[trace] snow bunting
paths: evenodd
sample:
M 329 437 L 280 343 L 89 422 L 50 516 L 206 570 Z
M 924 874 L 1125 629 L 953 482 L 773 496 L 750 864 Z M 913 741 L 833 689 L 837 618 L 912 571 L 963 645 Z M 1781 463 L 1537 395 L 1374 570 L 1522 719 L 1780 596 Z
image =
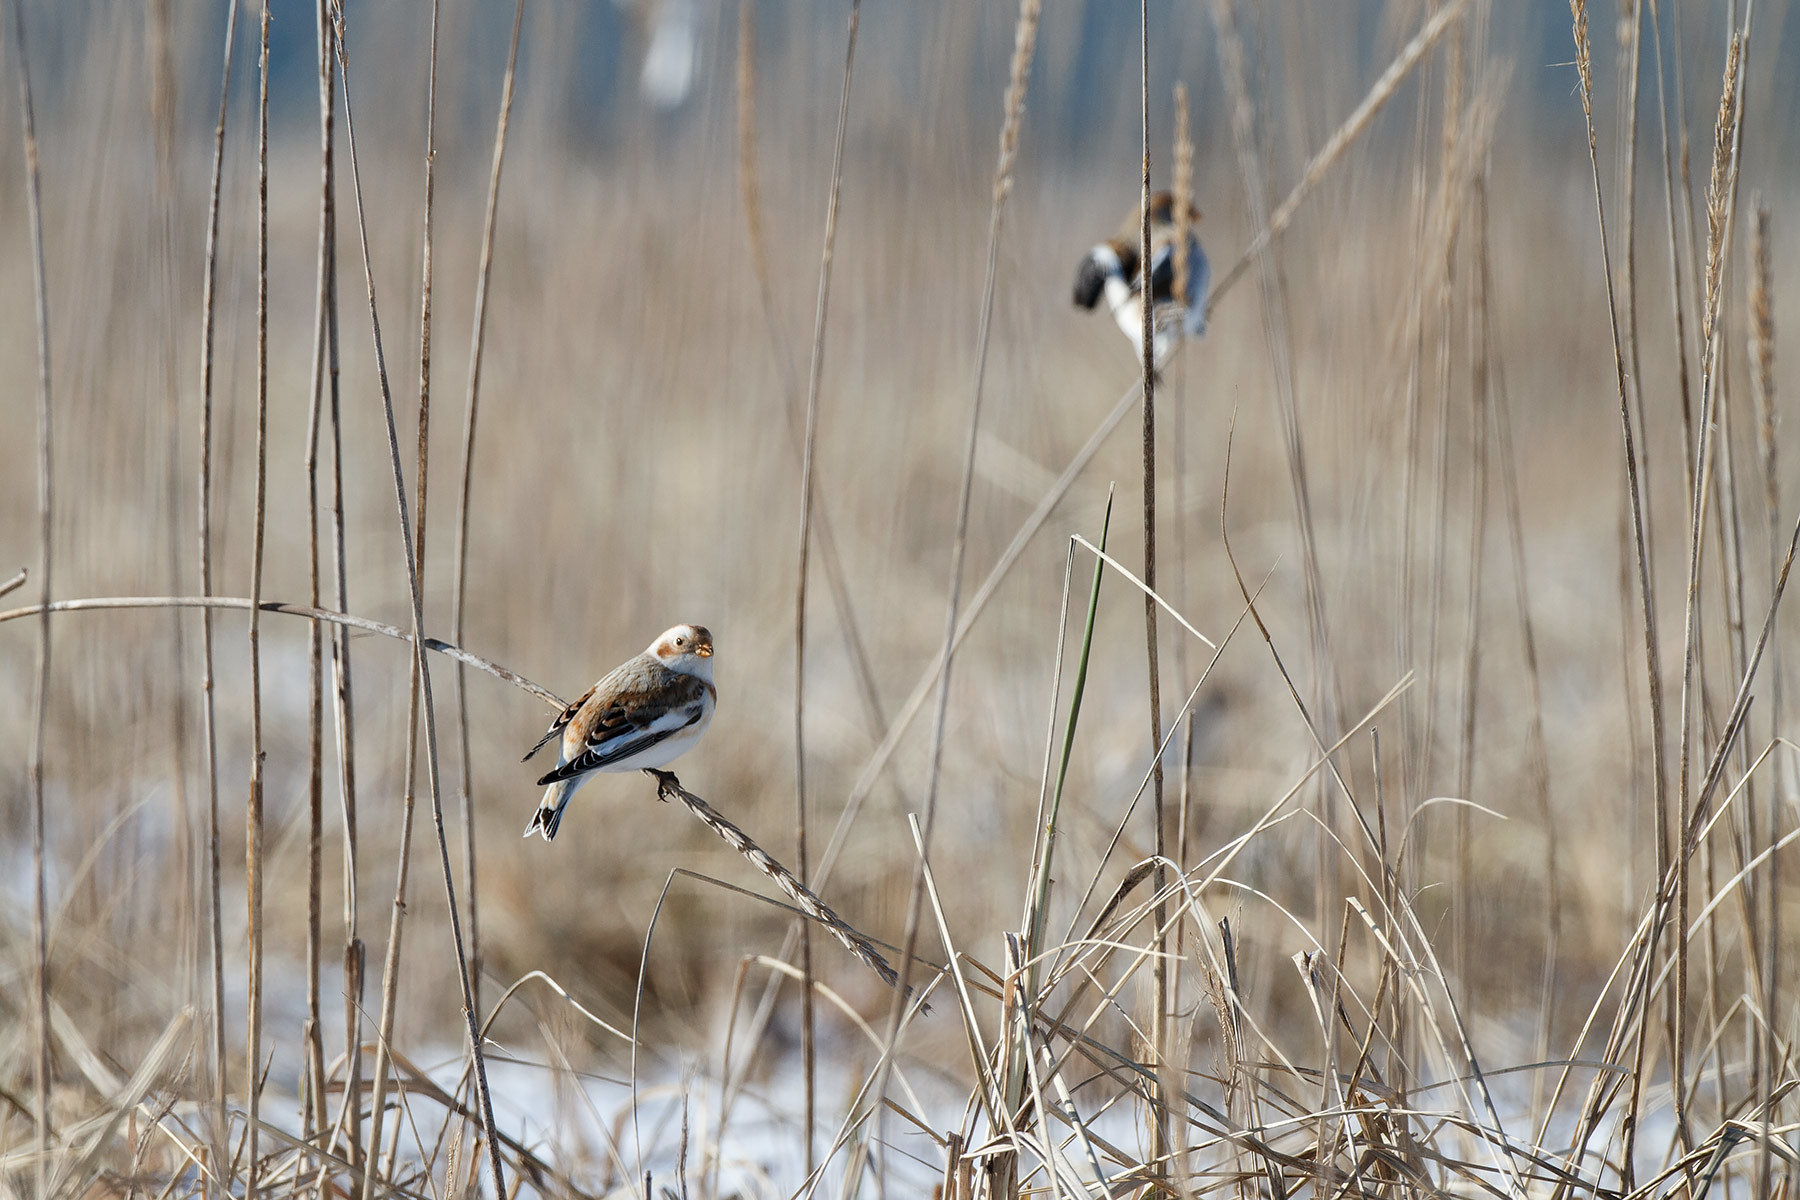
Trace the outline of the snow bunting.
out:
M 645 651 L 608 673 L 555 719 L 546 733 L 521 760 L 525 762 L 560 734 L 558 766 L 536 781 L 547 788 L 523 835 L 542 834 L 546 841 L 554 838 L 569 799 L 593 774 L 664 767 L 692 747 L 709 724 L 717 701 L 712 676 L 713 637 L 705 627 L 683 624 L 665 631 Z
M 1153 193 L 1150 204 L 1152 261 L 1153 329 L 1153 356 L 1157 366 L 1165 363 L 1180 337 L 1203 335 L 1211 279 L 1210 264 L 1191 228 L 1199 222 L 1201 213 L 1189 204 L 1186 297 L 1175 298 L 1175 247 L 1174 200 L 1169 192 Z M 1134 205 L 1114 237 L 1093 247 L 1079 264 L 1073 295 L 1075 305 L 1092 310 L 1103 296 L 1118 325 L 1136 349 L 1141 346 L 1142 334 L 1140 251 L 1142 234 L 1138 207 Z

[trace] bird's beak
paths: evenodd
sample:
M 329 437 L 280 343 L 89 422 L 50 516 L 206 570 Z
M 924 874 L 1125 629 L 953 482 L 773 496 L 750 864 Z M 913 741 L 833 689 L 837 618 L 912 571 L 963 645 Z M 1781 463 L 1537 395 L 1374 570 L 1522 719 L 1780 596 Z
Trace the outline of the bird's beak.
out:
M 702 645 L 696 647 L 693 652 L 697 657 L 708 658 L 713 655 L 713 649 L 711 645 Z

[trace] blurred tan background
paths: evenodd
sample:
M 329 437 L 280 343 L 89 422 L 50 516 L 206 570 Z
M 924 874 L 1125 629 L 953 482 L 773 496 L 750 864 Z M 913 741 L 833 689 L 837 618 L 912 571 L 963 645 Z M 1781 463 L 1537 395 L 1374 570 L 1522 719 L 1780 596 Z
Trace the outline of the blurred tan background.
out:
M 1541 708 L 1525 672 L 1503 477 L 1491 458 L 1479 603 L 1471 626 L 1473 318 L 1480 231 L 1465 204 L 1447 290 L 1426 229 L 1442 170 L 1448 44 L 1431 51 L 1313 191 L 1274 248 L 1329 632 L 1329 659 L 1314 652 L 1305 611 L 1302 553 L 1266 321 L 1254 262 L 1158 390 L 1161 590 L 1205 635 L 1222 640 L 1243 606 L 1220 538 L 1220 499 L 1231 432 L 1230 535 L 1283 659 L 1303 690 L 1334 681 L 1341 735 L 1410 671 L 1412 688 L 1377 723 L 1391 820 L 1461 792 L 1466 704 L 1475 698 L 1468 798 L 1505 819 L 1476 814 L 1468 873 L 1456 861 L 1449 808 L 1415 821 L 1411 885 L 1442 933 L 1466 920 L 1470 960 L 1449 964 L 1478 998 L 1472 1027 L 1497 1058 L 1529 1052 L 1549 896 L 1562 905 L 1561 1001 L 1554 1028 L 1571 1037 L 1646 900 L 1651 842 L 1637 601 L 1621 585 L 1623 469 L 1600 252 L 1566 14 L 1557 4 L 1502 5 L 1469 37 L 1459 112 L 1485 182 L 1493 396 L 1515 445 L 1527 598 L 1542 667 Z M 765 320 L 746 231 L 738 133 L 738 8 L 529 2 L 494 247 L 470 536 L 465 645 L 569 698 L 676 620 L 706 623 L 718 639 L 719 716 L 680 776 L 784 861 L 793 852 L 794 570 L 801 468 L 789 416 L 803 403 L 841 65 L 844 7 L 756 0 L 756 167 L 772 270 Z M 56 421 L 57 597 L 194 594 L 200 301 L 222 8 L 188 2 L 26 6 L 38 89 Z M 972 383 L 994 157 L 1015 11 L 997 3 L 864 7 L 819 400 L 817 506 L 835 532 L 855 618 L 890 720 L 937 651 Z M 92 1037 L 124 1062 L 169 1012 L 206 997 L 197 614 L 99 612 L 56 617 L 47 764 L 55 990 Z M 983 579 L 1024 518 L 1135 377 L 1133 352 L 1106 318 L 1069 301 L 1076 260 L 1135 204 L 1139 158 L 1135 16 L 1054 0 L 1047 6 L 1001 245 L 964 596 Z M 578 796 L 554 845 L 518 838 L 538 791 L 518 757 L 552 712 L 478 673 L 468 675 L 480 960 L 491 995 L 540 968 L 615 1022 L 628 1022 L 646 925 L 676 867 L 760 888 L 726 848 L 635 776 L 603 778 Z M 933 863 L 949 919 L 967 948 L 1000 959 L 999 931 L 1017 927 L 1049 716 L 1067 538 L 1097 538 L 1109 484 L 1118 484 L 1111 548 L 1141 564 L 1137 415 L 1127 417 L 1032 541 L 955 661 Z M 427 624 L 449 636 L 458 463 L 478 248 L 510 7 L 445 0 L 439 64 Z M 266 597 L 304 603 L 309 585 L 305 469 L 319 184 L 311 6 L 274 5 Z M 351 5 L 350 81 L 381 324 L 409 477 L 416 417 L 427 5 Z M 1256 131 L 1271 204 L 1436 6 L 1403 1 L 1245 5 Z M 240 19 L 221 204 L 216 363 L 215 590 L 249 594 L 255 439 L 255 15 Z M 288 615 L 263 620 L 270 1027 L 275 1079 L 298 1073 L 305 932 L 308 624 Z M 1241 833 L 1299 778 L 1316 755 L 1253 624 L 1227 646 L 1196 704 L 1191 843 L 1204 854 Z M 1060 924 L 1149 766 L 1141 597 L 1108 577 L 1070 787 Z M 1647 98 L 1637 211 L 1640 372 L 1664 667 L 1677 686 L 1687 526 L 1660 155 Z M 409 618 L 348 176 L 340 174 L 339 284 L 349 611 L 404 627 Z M 1152 160 L 1165 186 L 1174 136 L 1171 88 L 1192 96 L 1196 199 L 1217 281 L 1254 236 L 1208 6 L 1152 5 Z M 777 912 L 679 877 L 671 887 L 647 973 L 659 1041 L 704 1054 L 741 958 L 776 951 L 786 922 Z M 377 996 L 391 898 L 407 707 L 407 656 L 398 642 L 353 637 L 361 934 Z M 30 245 L 16 132 L 0 156 L 0 576 L 36 560 Z M 826 900 L 871 935 L 897 942 L 914 861 L 905 819 L 924 794 L 930 713 L 920 719 L 851 834 Z M 811 586 L 807 690 L 812 845 L 815 858 L 876 742 L 823 574 Z M 1787 4 L 1766 5 L 1751 75 L 1740 195 L 1760 190 L 1774 213 L 1776 344 L 1786 350 L 1797 303 L 1786 266 L 1794 260 Z M 8 1012 L 21 1013 L 28 977 L 31 622 L 0 629 Z M 397 1045 L 452 1050 L 462 1035 L 435 851 L 422 807 L 417 829 Z M 216 617 L 226 946 L 241 956 L 243 814 L 249 751 L 245 614 Z M 1746 219 L 1724 279 L 1730 441 L 1744 498 L 1743 577 L 1753 631 L 1771 579 L 1746 358 Z M 1329 943 L 1337 901 L 1321 913 L 1318 826 L 1301 817 L 1256 840 L 1233 873 Z M 1716 5 L 1674 5 L 1699 197 L 1717 101 L 1724 20 Z M 326 704 L 325 953 L 327 1011 L 338 1011 L 343 841 Z M 1252 996 L 1306 943 L 1294 926 L 1247 897 L 1244 957 Z M 1711 560 L 1702 585 L 1707 712 L 1730 702 L 1724 587 Z M 461 863 L 452 667 L 434 661 L 447 813 Z M 1166 724 L 1210 654 L 1162 625 Z M 877 983 L 821 938 L 814 953 L 824 976 L 872 1015 L 886 1008 Z M 1615 129 L 1615 16 L 1596 7 L 1599 125 Z M 1547 736 L 1549 824 L 1542 819 L 1528 761 L 1535 720 Z M 1407 459 L 1416 453 L 1411 596 L 1404 589 Z M 1104 878 L 1150 852 L 1140 814 Z M 1772 515 L 1784 543 L 1797 456 L 1781 450 L 1785 511 Z M 1760 695 L 1747 741 L 1759 752 L 1776 732 Z M 1342 768 L 1370 780 L 1370 739 L 1359 734 Z M 1071 602 L 1077 632 L 1091 559 L 1077 553 Z M 16 90 L 0 89 L 0 130 L 17 130 Z M 1800 381 L 1777 355 L 1784 413 Z M 1763 680 L 1792 662 L 1783 628 Z M 1616 141 L 1602 141 L 1604 181 L 1617 184 Z M 956 1030 L 915 1045 L 961 1055 Z

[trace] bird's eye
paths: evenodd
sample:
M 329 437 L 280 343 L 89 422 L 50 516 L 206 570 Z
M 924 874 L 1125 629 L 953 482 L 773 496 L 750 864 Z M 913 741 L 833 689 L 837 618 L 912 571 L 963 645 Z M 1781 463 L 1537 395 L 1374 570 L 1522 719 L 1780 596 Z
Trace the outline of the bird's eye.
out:
M 674 645 L 678 648 L 682 647 L 686 645 L 686 641 L 685 637 L 678 637 L 675 641 Z

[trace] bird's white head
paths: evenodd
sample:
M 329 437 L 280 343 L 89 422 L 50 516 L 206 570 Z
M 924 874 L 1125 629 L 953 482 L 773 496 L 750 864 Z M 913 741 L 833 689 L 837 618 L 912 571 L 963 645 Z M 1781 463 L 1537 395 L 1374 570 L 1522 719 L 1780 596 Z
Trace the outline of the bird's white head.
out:
M 665 631 L 648 649 L 648 653 L 676 672 L 696 676 L 709 681 L 712 677 L 713 638 L 709 630 L 702 626 L 682 623 Z

